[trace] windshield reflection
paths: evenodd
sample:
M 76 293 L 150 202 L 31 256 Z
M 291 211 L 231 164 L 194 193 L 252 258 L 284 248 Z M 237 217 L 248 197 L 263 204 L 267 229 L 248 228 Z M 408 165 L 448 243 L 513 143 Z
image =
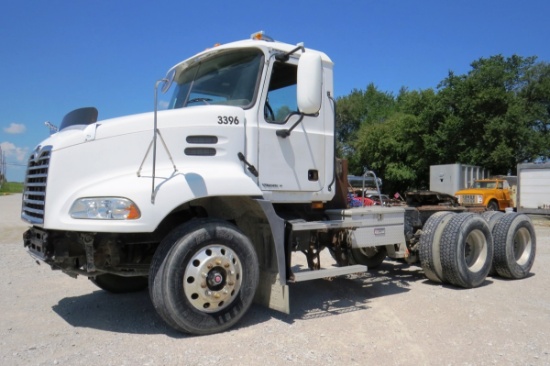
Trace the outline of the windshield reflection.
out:
M 173 109 L 191 106 L 216 104 L 221 105 L 230 105 L 248 108 L 254 103 L 264 53 L 257 49 L 243 49 L 241 50 L 233 50 L 216 54 L 210 58 L 204 59 L 176 74 L 175 82 L 176 86 L 168 109 Z

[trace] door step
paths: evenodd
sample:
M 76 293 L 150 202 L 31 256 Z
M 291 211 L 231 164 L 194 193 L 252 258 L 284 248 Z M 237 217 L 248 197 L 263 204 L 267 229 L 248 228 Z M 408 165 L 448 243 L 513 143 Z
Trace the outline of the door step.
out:
M 333 277 L 356 273 L 360 273 L 368 271 L 368 267 L 364 265 L 353 265 L 351 266 L 339 267 L 333 268 L 316 270 L 312 270 L 294 273 L 294 280 L 288 280 L 292 283 L 301 282 L 323 278 Z

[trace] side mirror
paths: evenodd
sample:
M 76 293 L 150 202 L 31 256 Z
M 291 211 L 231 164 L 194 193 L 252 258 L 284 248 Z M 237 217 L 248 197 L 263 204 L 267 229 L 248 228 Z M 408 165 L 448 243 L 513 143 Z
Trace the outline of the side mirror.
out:
M 322 61 L 320 55 L 310 52 L 305 52 L 300 56 L 297 75 L 297 100 L 299 111 L 305 114 L 314 114 L 318 113 L 321 107 L 322 95 Z
M 174 69 L 170 70 L 164 79 L 161 79 L 161 91 L 163 94 L 167 92 L 170 88 L 173 82 L 176 72 L 176 71 L 177 70 Z

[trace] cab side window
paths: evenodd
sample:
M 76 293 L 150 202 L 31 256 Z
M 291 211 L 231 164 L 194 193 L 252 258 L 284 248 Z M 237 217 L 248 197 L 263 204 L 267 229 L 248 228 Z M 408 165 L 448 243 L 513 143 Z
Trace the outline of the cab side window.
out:
M 267 122 L 283 124 L 287 119 L 292 113 L 298 113 L 296 92 L 297 93 L 296 85 L 297 83 L 297 66 L 289 63 L 276 62 L 273 67 L 266 103 L 264 107 L 264 115 Z

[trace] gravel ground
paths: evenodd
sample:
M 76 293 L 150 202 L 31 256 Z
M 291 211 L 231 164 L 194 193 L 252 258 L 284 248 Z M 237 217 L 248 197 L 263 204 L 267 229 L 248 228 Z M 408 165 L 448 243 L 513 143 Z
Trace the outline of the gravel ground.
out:
M 434 284 L 426 280 L 420 268 L 387 261 L 377 270 L 362 276 L 305 282 L 290 286 L 292 314 L 287 315 L 254 305 L 237 327 L 225 333 L 199 337 L 182 335 L 165 326 L 156 314 L 146 291 L 128 295 L 113 295 L 100 290 L 85 278 L 73 279 L 44 265 L 37 265 L 23 248 L 21 235 L 27 226 L 19 219 L 21 195 L 0 196 L 0 365 L 289 365 L 550 365 L 550 294 L 548 290 L 550 266 L 550 219 L 534 218 L 537 237 L 537 257 L 530 277 L 515 282 L 491 276 L 482 287 L 468 290 Z

